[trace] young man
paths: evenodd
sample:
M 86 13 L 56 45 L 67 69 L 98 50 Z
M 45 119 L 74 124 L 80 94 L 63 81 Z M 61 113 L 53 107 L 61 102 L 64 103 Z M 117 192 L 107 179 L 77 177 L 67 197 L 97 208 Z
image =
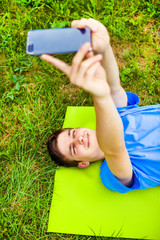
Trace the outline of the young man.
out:
M 71 67 L 62 61 L 48 55 L 42 55 L 42 58 L 61 70 L 67 75 L 72 83 L 91 93 L 93 97 L 96 115 L 96 131 L 89 129 L 71 129 L 61 130 L 52 135 L 48 143 L 48 147 L 51 157 L 56 156 L 60 159 L 67 165 L 77 166 L 81 168 L 87 167 L 92 162 L 99 160 L 105 159 L 101 167 L 101 179 L 104 185 L 110 189 L 123 193 L 138 189 L 143 189 L 160 185 L 160 105 L 138 108 L 138 96 L 134 94 L 125 92 L 120 83 L 118 67 L 110 44 L 110 39 L 106 28 L 99 22 L 93 19 L 80 19 L 72 22 L 72 27 L 82 28 L 89 27 L 92 33 L 92 43 L 93 51 L 89 51 L 90 47 L 90 43 L 85 43 L 77 53 L 73 59 Z

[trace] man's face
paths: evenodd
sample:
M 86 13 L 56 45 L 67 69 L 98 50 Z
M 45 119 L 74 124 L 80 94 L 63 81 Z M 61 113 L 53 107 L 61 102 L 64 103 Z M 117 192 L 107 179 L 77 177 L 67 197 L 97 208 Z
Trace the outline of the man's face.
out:
M 99 147 L 96 135 L 96 131 L 94 130 L 89 129 L 85 128 L 79 128 L 75 129 L 67 129 L 61 133 L 59 135 L 57 139 L 57 146 L 60 153 L 68 160 L 73 160 L 80 161 L 84 163 L 88 162 L 92 162 L 103 159 L 104 158 L 104 154 Z

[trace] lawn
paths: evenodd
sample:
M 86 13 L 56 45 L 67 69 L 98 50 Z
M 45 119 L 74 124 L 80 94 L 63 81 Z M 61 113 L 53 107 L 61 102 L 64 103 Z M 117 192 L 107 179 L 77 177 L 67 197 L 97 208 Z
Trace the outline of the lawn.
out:
M 134 0 L 130 1 L 124 0 L 111 1 L 105 0 L 80 0 L 58 0 L 0 0 L 0 122 L 0 139 L 1 189 L 1 209 L 2 209 L 0 238 L 5 240 L 12 239 L 22 240 L 29 239 L 103 239 L 110 239 L 102 237 L 79 236 L 47 233 L 47 228 L 49 212 L 54 185 L 55 165 L 50 159 L 46 150 L 46 142 L 53 130 L 62 127 L 65 112 L 68 105 L 79 106 L 86 106 L 93 105 L 91 95 L 71 85 L 65 75 L 39 58 L 26 55 L 25 50 L 27 31 L 35 29 L 70 26 L 71 20 L 92 17 L 102 22 L 107 28 L 111 37 L 111 42 L 119 67 L 122 85 L 128 91 L 132 91 L 138 94 L 140 98 L 140 105 L 160 104 L 160 81 L 159 58 L 160 16 L 158 0 Z M 59 56 L 70 64 L 73 54 Z

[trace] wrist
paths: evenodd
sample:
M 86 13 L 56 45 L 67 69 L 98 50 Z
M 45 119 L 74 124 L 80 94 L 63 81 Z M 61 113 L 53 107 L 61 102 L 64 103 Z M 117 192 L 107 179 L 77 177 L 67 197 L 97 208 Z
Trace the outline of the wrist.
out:
M 102 96 L 97 96 L 93 95 L 93 99 L 94 103 L 102 105 L 103 104 L 107 104 L 105 103 L 109 101 L 108 100 L 112 98 L 111 95 L 110 90 L 108 93 Z
M 103 55 L 103 56 L 107 55 L 111 50 L 112 52 L 112 48 L 110 42 L 108 42 L 108 44 L 107 42 L 104 50 Z
M 104 53 L 105 55 L 105 51 L 106 52 L 111 48 L 110 41 L 111 40 L 105 40 L 107 41 L 104 40 L 102 41 L 97 44 L 96 43 L 94 44 L 93 42 L 93 50 L 95 54 L 98 54 L 99 53 L 103 55 Z
M 94 92 L 92 92 L 93 99 L 95 99 L 97 101 L 102 101 L 102 102 L 111 95 L 111 90 L 106 80 L 102 83 L 104 84 L 100 84 L 99 87 L 98 85 Z

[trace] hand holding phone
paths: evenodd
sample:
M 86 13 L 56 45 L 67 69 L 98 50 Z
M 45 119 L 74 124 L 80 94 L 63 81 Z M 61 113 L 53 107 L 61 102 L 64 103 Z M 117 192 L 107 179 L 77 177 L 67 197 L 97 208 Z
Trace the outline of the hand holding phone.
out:
M 27 35 L 26 53 L 32 55 L 52 54 L 56 54 L 67 53 L 77 52 L 85 42 L 90 42 L 91 44 L 91 33 L 90 29 L 86 27 L 86 28 L 82 29 L 72 28 L 67 28 L 47 29 L 42 29 L 29 31 Z
M 72 27 L 80 29 L 87 27 L 91 29 L 91 33 L 92 46 L 94 53 L 99 53 L 103 54 L 110 44 L 110 37 L 106 28 L 102 23 L 92 18 L 87 19 L 83 18 L 84 19 L 76 20 L 72 21 L 71 26 Z
M 92 56 L 88 57 L 86 57 L 88 54 L 89 49 L 91 45 L 87 41 L 80 49 L 75 55 L 73 58 L 72 63 L 73 64 L 69 65 L 62 60 L 59 59 L 55 57 L 45 54 L 44 53 L 41 57 L 42 59 L 48 62 L 66 74 L 70 80 L 71 83 L 89 92 L 95 96 L 100 97 L 107 96 L 108 93 L 109 95 L 109 87 L 106 80 L 106 74 L 104 69 L 101 64 L 102 56 L 101 54 L 94 55 L 92 51 Z

